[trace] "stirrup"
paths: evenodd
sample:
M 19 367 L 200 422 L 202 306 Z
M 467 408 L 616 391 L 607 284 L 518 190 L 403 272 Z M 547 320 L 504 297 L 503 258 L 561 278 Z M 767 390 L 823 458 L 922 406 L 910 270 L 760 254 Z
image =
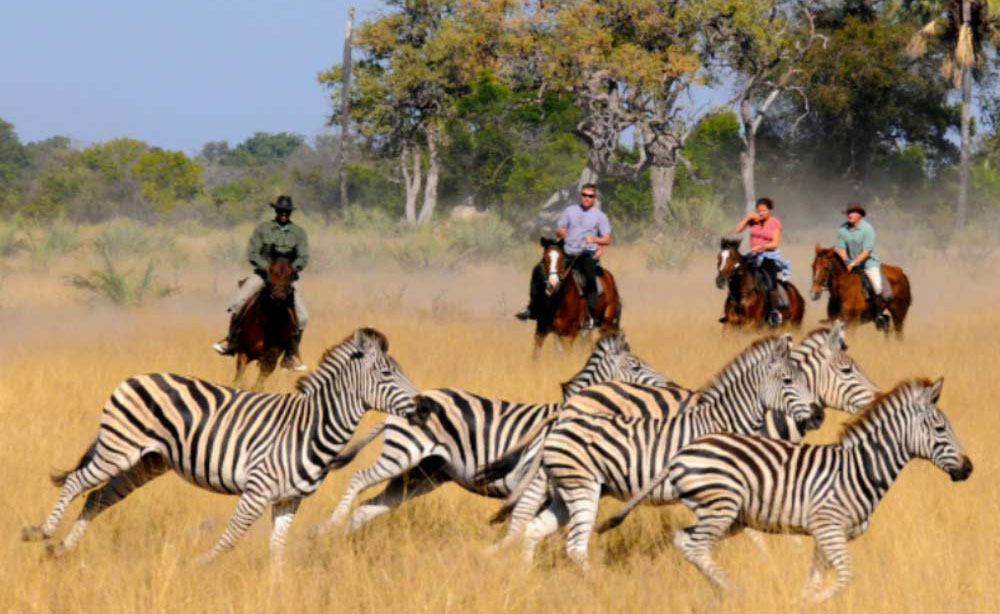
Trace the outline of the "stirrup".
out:
M 878 315 L 875 319 L 875 326 L 877 330 L 882 331 L 888 331 L 889 327 L 889 318 L 883 313 Z
M 228 356 L 234 353 L 234 349 L 228 344 L 228 339 L 224 339 L 212 345 L 212 349 L 221 355 Z
M 590 316 L 585 317 L 581 327 L 582 330 L 593 330 L 596 324 L 594 318 Z
M 522 321 L 526 321 L 533 318 L 531 312 L 529 308 L 525 308 L 525 309 L 515 314 L 514 313 L 514 317 Z

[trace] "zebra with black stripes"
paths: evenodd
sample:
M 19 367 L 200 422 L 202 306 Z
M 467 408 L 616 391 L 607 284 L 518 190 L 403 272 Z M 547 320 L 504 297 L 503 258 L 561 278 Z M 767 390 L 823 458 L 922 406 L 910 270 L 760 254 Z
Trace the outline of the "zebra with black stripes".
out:
M 803 375 L 814 400 L 824 407 L 855 413 L 875 399 L 878 389 L 854 360 L 846 352 L 843 323 L 839 321 L 831 328 L 820 328 L 809 333 L 790 353 L 791 360 Z M 501 549 L 513 543 L 546 503 L 550 491 L 544 471 L 538 471 L 533 482 L 522 485 L 523 493 L 511 498 L 512 503 L 504 507 L 494 518 L 495 523 L 510 517 L 510 521 L 504 537 L 492 547 L 491 551 Z M 765 411 L 764 423 L 758 434 L 795 442 L 801 441 L 806 431 L 806 424 L 798 425 L 784 412 Z M 664 398 L 671 409 L 663 411 L 659 405 L 638 408 L 644 416 L 653 417 L 658 410 L 661 416 L 676 413 L 681 405 L 689 407 L 696 405 L 699 392 L 671 384 L 676 393 Z M 615 411 L 631 412 L 634 405 L 628 403 L 612 407 Z M 485 472 L 483 477 L 492 476 L 506 468 L 498 465 L 496 472 Z M 597 409 L 611 406 L 606 403 Z M 521 461 L 523 467 L 529 461 Z M 807 426 L 819 426 L 814 423 Z
M 537 424 L 558 411 L 561 402 L 528 404 L 484 397 L 460 389 L 442 388 L 422 392 L 416 401 L 423 420 L 416 424 L 405 419 L 390 417 L 338 456 L 334 463 L 338 467 L 349 463 L 361 449 L 381 434 L 385 436 L 381 454 L 374 464 L 353 474 L 346 491 L 328 520 L 311 531 L 314 535 L 330 531 L 344 522 L 357 496 L 366 489 L 386 481 L 390 482 L 381 493 L 363 503 L 352 514 L 349 530 L 354 530 L 378 516 L 390 511 L 405 501 L 430 492 L 442 484 L 451 481 L 474 493 L 494 497 L 507 497 L 519 473 L 519 467 L 485 485 L 473 484 L 477 470 L 505 454 L 509 446 Z M 669 381 L 633 353 L 624 332 L 618 332 L 601 337 L 581 370 L 562 386 L 563 400 L 595 383 L 614 380 L 666 387 Z M 526 454 L 520 467 L 531 461 L 532 454 Z
M 572 397 L 554 419 L 554 423 L 532 465 L 495 519 L 500 519 L 516 507 L 518 499 L 525 494 L 539 472 L 545 472 L 551 503 L 530 522 L 524 533 L 524 559 L 530 563 L 538 542 L 568 522 L 567 554 L 583 567 L 587 567 L 587 549 L 601 494 L 624 499 L 639 491 L 658 474 L 679 447 L 704 434 L 720 431 L 756 433 L 763 427 L 765 410 L 785 412 L 808 427 L 816 427 L 822 419 L 822 408 L 812 401 L 803 373 L 790 361 L 790 334 L 759 340 L 734 359 L 699 394 L 688 394 L 682 389 L 649 387 L 638 385 L 607 383 L 593 386 Z M 503 464 L 514 462 L 525 447 L 532 445 L 541 428 L 529 434 L 503 458 L 479 476 L 487 480 L 491 471 L 504 472 Z M 664 504 L 673 500 L 666 493 L 657 492 L 655 500 Z
M 819 601 L 827 599 L 850 582 L 852 570 L 847 544 L 867 530 L 875 508 L 910 459 L 927 459 L 957 482 L 968 479 L 973 467 L 945 414 L 937 406 L 943 382 L 923 379 L 901 383 L 845 427 L 837 443 L 830 445 L 799 445 L 763 438 L 730 434 L 713 434 L 695 441 L 677 452 L 660 478 L 697 516 L 694 526 L 674 532 L 674 545 L 719 587 L 725 590 L 729 584 L 727 575 L 710 556 L 714 543 L 744 526 L 780 533 L 808 533 L 814 537 L 816 545 L 803 597 Z M 837 574 L 834 584 L 820 591 L 825 571 L 832 566 Z M 630 505 L 607 523 L 616 524 L 630 511 Z M 646 490 L 660 488 L 654 480 Z
M 351 437 L 365 411 L 375 408 L 399 416 L 413 416 L 416 388 L 389 354 L 386 336 L 371 328 L 360 329 L 326 352 L 314 372 L 298 380 L 296 394 L 262 394 L 216 385 L 199 379 L 164 373 L 134 376 L 119 384 L 103 408 L 97 436 L 74 470 L 52 476 L 54 484 L 63 487 L 57 502 L 43 525 L 24 528 L 21 539 L 29 541 L 52 538 L 68 505 L 81 493 L 93 489 L 71 531 L 61 542 L 47 546 L 50 553 L 58 556 L 76 545 L 94 518 L 138 488 L 171 469 L 195 485 L 215 492 L 240 495 L 238 505 L 223 534 L 202 560 L 206 561 L 232 548 L 269 505 L 274 510 L 270 546 L 275 568 L 280 568 L 286 535 L 302 498 L 314 492 L 332 466 L 333 459 Z

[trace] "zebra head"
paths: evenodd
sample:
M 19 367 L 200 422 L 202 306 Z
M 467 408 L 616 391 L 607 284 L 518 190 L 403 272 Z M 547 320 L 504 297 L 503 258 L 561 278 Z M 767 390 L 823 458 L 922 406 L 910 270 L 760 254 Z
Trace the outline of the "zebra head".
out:
M 908 447 L 915 456 L 927 459 L 951 477 L 952 481 L 963 481 L 969 477 L 974 467 L 959 441 L 949 420 L 937 406 L 943 384 L 943 377 L 934 382 L 915 383 L 917 388 L 912 398 L 916 419 L 910 423 Z
M 863 408 L 873 402 L 879 391 L 877 387 L 854 360 L 846 352 L 847 347 L 844 334 L 844 323 L 838 319 L 832 329 L 821 328 L 809 334 L 792 352 L 792 359 L 804 373 L 814 397 L 822 406 L 857 414 Z
M 627 337 L 622 330 L 601 337 L 596 344 L 594 350 L 582 369 L 570 380 L 562 384 L 563 401 L 583 389 L 595 384 L 610 381 L 616 381 L 660 387 L 666 387 L 670 382 L 650 365 L 632 353 Z
M 388 353 L 388 341 L 384 334 L 372 328 L 360 328 L 342 342 L 325 353 L 315 371 L 299 380 L 297 386 L 300 392 L 322 396 L 325 406 L 335 411 L 351 414 L 349 421 L 360 420 L 361 413 L 370 409 L 376 409 L 390 414 L 410 417 L 416 409 L 415 398 L 417 390 L 398 364 Z
M 795 422 L 797 428 L 802 432 L 818 428 L 822 423 L 824 415 L 823 407 L 814 401 L 804 373 L 790 357 L 791 345 L 791 334 L 785 334 L 775 340 L 771 347 L 772 352 L 764 368 L 764 375 L 757 389 L 758 403 L 763 411 L 783 412 L 789 415 Z

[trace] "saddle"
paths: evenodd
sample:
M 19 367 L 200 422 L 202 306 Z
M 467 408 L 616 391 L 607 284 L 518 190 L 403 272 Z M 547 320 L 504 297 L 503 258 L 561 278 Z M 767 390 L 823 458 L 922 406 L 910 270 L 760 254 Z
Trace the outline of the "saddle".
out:
M 572 271 L 572 275 L 577 291 L 580 296 L 584 296 L 584 289 L 586 285 L 586 280 L 582 272 L 575 268 Z M 603 281 L 602 283 L 603 269 L 599 266 L 597 266 L 595 274 L 596 278 L 597 296 L 601 296 L 604 292 Z
M 854 269 L 853 272 L 859 275 L 861 279 L 865 294 L 866 300 L 870 303 L 874 302 L 875 292 L 870 280 L 863 269 Z M 881 266 L 879 266 L 879 273 L 881 277 L 882 287 L 882 297 L 885 302 L 890 302 L 893 297 L 891 286 L 886 278 Z

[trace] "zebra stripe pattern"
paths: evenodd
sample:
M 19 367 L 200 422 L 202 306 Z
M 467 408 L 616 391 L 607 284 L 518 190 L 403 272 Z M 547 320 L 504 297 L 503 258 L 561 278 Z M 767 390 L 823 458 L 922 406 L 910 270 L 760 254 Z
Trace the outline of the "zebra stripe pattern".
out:
M 375 407 L 397 416 L 413 415 L 415 388 L 388 352 L 386 336 L 373 329 L 361 329 L 325 353 L 315 371 L 298 381 L 296 394 L 261 394 L 220 386 L 199 379 L 164 373 L 134 376 L 121 383 L 104 406 L 96 439 L 72 471 L 53 476 L 53 482 L 63 488 L 54 508 L 43 525 L 23 529 L 23 540 L 46 540 L 54 534 L 68 505 L 80 494 L 93 488 L 77 521 L 61 543 L 48 545 L 50 554 L 59 555 L 76 545 L 91 521 L 100 513 L 146 483 L 171 469 L 196 486 L 220 493 L 241 495 L 236 510 L 222 536 L 202 559 L 206 561 L 233 547 L 270 504 L 274 510 L 271 543 L 272 558 L 280 568 L 286 535 L 301 499 L 315 491 L 329 470 L 338 452 L 348 441 L 366 410 Z
M 843 323 L 838 321 L 832 329 L 821 328 L 811 332 L 791 351 L 790 358 L 805 377 L 806 385 L 820 403 L 835 409 L 853 411 L 874 399 L 878 390 L 857 364 L 846 352 Z M 508 515 L 511 519 L 504 537 L 490 550 L 497 550 L 512 544 L 546 503 L 549 488 L 543 471 L 539 471 L 534 482 L 523 484 L 517 496 L 512 495 L 509 503 L 494 518 L 494 522 L 503 521 Z M 765 411 L 764 424 L 758 433 L 764 436 L 797 442 L 802 440 L 806 430 L 783 412 Z M 669 403 L 666 412 L 659 404 L 637 408 L 647 417 L 665 417 L 677 413 L 682 406 L 697 405 L 692 399 L 699 392 L 671 384 L 675 394 L 665 398 Z M 616 410 L 631 411 L 633 404 L 627 403 L 620 406 L 610 406 Z M 633 507 L 642 501 L 638 496 L 628 504 Z
M 562 403 L 529 404 L 486 398 L 458 389 L 443 388 L 425 392 L 419 397 L 418 408 L 428 419 L 417 425 L 403 419 L 390 417 L 336 459 L 337 467 L 349 463 L 362 448 L 380 434 L 385 436 L 382 453 L 372 466 L 355 472 L 344 495 L 327 521 L 311 530 L 314 535 L 329 531 L 343 523 L 357 496 L 366 489 L 388 480 L 389 484 L 380 494 L 364 502 L 351 516 L 350 530 L 354 530 L 378 516 L 392 510 L 406 500 L 428 493 L 443 483 L 451 481 L 474 493 L 495 497 L 507 497 L 523 465 L 533 460 L 530 453 L 509 473 L 488 484 L 478 485 L 473 480 L 477 470 L 503 456 L 511 445 L 542 421 L 557 412 Z M 595 383 L 614 380 L 665 387 L 668 381 L 649 365 L 633 354 L 625 334 L 618 332 L 601 338 L 580 372 L 562 386 L 563 400 Z
M 585 568 L 587 564 L 587 549 L 601 493 L 623 499 L 640 490 L 661 471 L 677 448 L 702 435 L 716 431 L 757 432 L 764 426 L 764 410 L 787 412 L 800 420 L 821 418 L 821 408 L 812 402 L 803 374 L 789 359 L 791 337 L 786 335 L 755 342 L 716 376 L 712 383 L 697 394 L 685 394 L 683 390 L 610 383 L 590 387 L 567 402 L 545 440 L 538 464 L 547 477 L 552 501 L 544 512 L 534 518 L 525 532 L 523 557 L 530 562 L 537 542 L 568 522 L 567 554 Z M 529 471 L 500 515 L 518 504 L 514 497 L 528 492 L 521 485 L 540 479 Z M 673 493 L 662 489 L 653 494 L 658 502 L 674 501 Z
M 798 445 L 758 437 L 723 434 L 709 435 L 679 450 L 664 473 L 679 497 L 696 515 L 696 525 L 674 533 L 674 542 L 688 559 L 721 588 L 727 588 L 730 580 L 710 555 L 714 544 L 740 526 L 775 532 L 805 532 L 814 536 L 816 547 L 803 597 L 818 601 L 827 599 L 849 583 L 852 573 L 847 543 L 867 530 L 872 512 L 911 458 L 926 458 L 956 481 L 968 479 L 973 465 L 963 450 L 948 419 L 937 406 L 943 382 L 939 381 L 920 380 L 902 383 L 846 427 L 836 445 Z M 836 582 L 821 591 L 824 573 L 830 566 L 836 570 Z

